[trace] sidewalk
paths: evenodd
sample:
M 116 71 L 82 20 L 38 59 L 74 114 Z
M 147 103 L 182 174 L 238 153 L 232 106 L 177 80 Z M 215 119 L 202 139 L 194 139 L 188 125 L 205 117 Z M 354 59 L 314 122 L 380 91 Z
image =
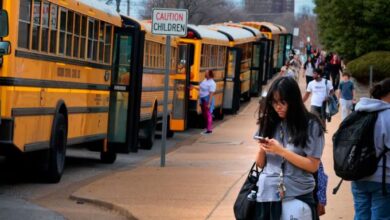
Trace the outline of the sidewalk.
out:
M 117 172 L 82 188 L 72 194 L 72 199 L 88 202 L 118 211 L 132 219 L 216 219 L 221 220 L 234 219 L 232 207 L 238 192 L 253 161 L 258 148 L 252 137 L 256 129 L 258 98 L 254 98 L 243 111 L 215 128 L 212 135 L 199 137 L 195 142 L 181 147 L 166 156 L 166 167 L 160 168 L 160 157 L 145 163 L 135 169 Z M 325 169 L 329 176 L 327 214 L 320 219 L 353 219 L 353 205 L 349 182 L 344 182 L 337 195 L 331 195 L 331 191 L 337 184 L 339 180 L 333 172 L 332 147 L 331 137 L 341 121 L 338 113 L 327 126 L 326 143 L 323 159 Z M 304 80 L 299 80 L 302 85 Z

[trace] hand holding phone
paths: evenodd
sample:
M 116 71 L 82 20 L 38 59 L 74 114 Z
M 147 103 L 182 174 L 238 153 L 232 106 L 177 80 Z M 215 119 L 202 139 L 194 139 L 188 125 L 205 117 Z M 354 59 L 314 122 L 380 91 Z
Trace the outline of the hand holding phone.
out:
M 256 141 L 257 140 L 261 143 L 267 143 L 268 142 L 266 138 L 261 136 L 256 135 L 253 137 Z

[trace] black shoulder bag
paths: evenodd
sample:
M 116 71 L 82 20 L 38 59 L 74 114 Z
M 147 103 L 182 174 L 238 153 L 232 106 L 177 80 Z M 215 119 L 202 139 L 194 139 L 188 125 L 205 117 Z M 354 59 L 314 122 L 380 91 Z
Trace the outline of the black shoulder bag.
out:
M 245 220 L 252 219 L 254 218 L 256 199 L 258 189 L 257 185 L 256 185 L 259 178 L 259 176 L 262 171 L 262 170 L 259 171 L 256 165 L 256 162 L 254 162 L 249 172 L 246 180 L 241 188 L 241 189 L 238 195 L 234 204 L 234 210 L 235 218 L 238 220 Z

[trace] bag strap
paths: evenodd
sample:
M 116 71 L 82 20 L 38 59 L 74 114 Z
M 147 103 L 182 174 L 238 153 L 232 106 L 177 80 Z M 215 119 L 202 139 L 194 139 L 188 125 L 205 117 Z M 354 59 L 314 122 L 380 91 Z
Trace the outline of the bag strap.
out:
M 384 149 L 380 155 L 379 158 L 383 157 L 382 170 L 382 192 L 383 196 L 385 196 L 387 195 L 386 182 L 386 170 L 387 156 L 386 154 L 389 150 L 386 145 L 384 145 Z

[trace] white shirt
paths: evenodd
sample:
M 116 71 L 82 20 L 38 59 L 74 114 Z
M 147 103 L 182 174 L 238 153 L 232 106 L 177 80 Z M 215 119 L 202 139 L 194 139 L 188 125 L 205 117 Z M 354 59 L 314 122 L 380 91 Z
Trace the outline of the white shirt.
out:
M 295 76 L 295 74 L 293 70 L 289 68 L 288 68 L 286 73 L 285 76 L 294 78 Z
M 325 79 L 322 78 L 321 81 L 312 80 L 308 85 L 307 88 L 307 92 L 313 93 L 312 94 L 311 101 L 311 105 L 314 106 L 321 107 L 323 102 L 324 101 L 326 97 L 333 88 L 332 84 L 329 80 L 327 83 L 327 89 L 326 89 L 325 84 Z M 326 94 L 326 90 L 327 90 L 328 90 L 328 94 Z
M 209 96 L 210 92 L 215 92 L 216 90 L 216 84 L 214 80 L 212 79 L 204 79 L 200 84 L 200 88 L 199 90 L 201 99 L 202 98 L 208 96 Z
M 305 74 L 307 76 L 313 76 L 313 68 L 311 64 L 309 62 L 306 67 Z

